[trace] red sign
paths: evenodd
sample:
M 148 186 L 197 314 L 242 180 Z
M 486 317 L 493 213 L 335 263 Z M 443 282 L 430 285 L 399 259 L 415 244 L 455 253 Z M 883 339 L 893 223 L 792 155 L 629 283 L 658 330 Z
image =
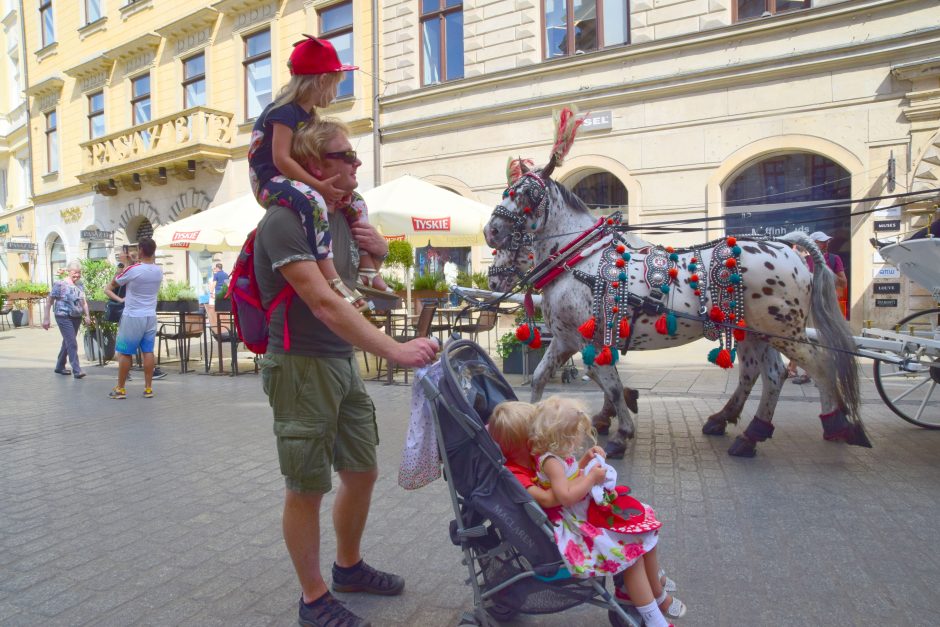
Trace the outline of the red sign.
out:
M 416 231 L 450 231 L 450 217 L 432 219 L 412 217 L 413 229 Z
M 195 241 L 199 234 L 200 230 L 194 231 L 174 231 L 172 238 L 172 242 L 191 242 Z

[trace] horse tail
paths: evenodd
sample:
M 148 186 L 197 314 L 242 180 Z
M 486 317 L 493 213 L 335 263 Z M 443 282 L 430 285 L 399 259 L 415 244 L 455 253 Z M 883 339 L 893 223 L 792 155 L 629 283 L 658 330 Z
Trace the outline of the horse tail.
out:
M 836 390 L 847 413 L 857 424 L 861 424 L 859 409 L 860 399 L 858 365 L 854 353 L 856 346 L 850 327 L 843 316 L 836 297 L 835 275 L 827 265 L 825 258 L 815 243 L 802 232 L 796 231 L 779 238 L 784 241 L 797 244 L 807 250 L 813 259 L 813 275 L 810 311 L 813 323 L 817 331 L 817 338 L 828 350 L 824 351 L 827 370 L 835 376 Z

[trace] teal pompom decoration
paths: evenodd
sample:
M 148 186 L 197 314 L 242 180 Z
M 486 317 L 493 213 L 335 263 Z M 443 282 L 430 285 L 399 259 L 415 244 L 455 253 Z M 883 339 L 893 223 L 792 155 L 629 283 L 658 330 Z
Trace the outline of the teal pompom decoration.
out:
M 729 303 L 729 307 L 732 309 L 734 309 L 735 308 L 737 304 L 735 300 L 731 300 Z
M 593 366 L 596 356 L 596 347 L 592 344 L 587 344 L 582 350 L 582 358 L 585 366 Z
M 740 255 L 742 251 L 741 247 L 737 245 L 736 245 L 731 248 L 731 250 L 732 254 L 736 257 L 740 256 Z
M 730 275 L 729 279 L 731 283 L 735 284 L 739 284 L 741 281 L 741 275 L 737 273 L 735 273 Z
M 537 228 L 536 222 L 531 224 L 531 229 L 534 230 Z
M 732 364 L 735 363 L 736 357 L 736 347 L 735 349 L 731 349 L 730 353 L 731 361 Z
M 720 347 L 716 347 L 709 351 L 707 359 L 710 363 L 716 364 L 718 355 L 721 349 Z
M 618 279 L 621 281 L 625 281 L 627 278 L 627 276 L 625 272 L 620 272 L 619 276 L 618 274 Z
M 614 325 L 613 321 L 607 323 L 607 327 L 608 329 L 612 329 Z
M 699 285 L 700 284 L 696 281 L 690 281 L 690 283 L 689 284 L 692 289 L 698 289 Z
M 669 259 L 674 262 L 677 262 L 679 258 L 679 255 L 676 253 L 672 253 L 669 255 Z
M 619 359 L 619 350 L 612 346 L 611 349 L 611 365 L 615 365 Z
M 690 263 L 688 266 L 689 273 L 690 272 L 696 272 L 698 267 L 696 263 Z
M 614 298 L 614 302 L 617 303 L 619 303 L 621 299 L 620 296 L 615 296 Z
M 659 287 L 660 291 L 664 294 L 668 294 L 670 290 L 670 286 L 667 284 L 665 284 Z
M 676 316 L 674 312 L 671 311 L 667 313 L 666 319 L 667 329 L 667 333 L 671 336 L 675 336 L 677 331 L 677 320 Z

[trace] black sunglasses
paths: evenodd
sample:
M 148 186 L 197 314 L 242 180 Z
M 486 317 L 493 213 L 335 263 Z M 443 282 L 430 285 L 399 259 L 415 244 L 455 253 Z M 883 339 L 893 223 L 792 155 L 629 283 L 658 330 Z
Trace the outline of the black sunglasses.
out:
M 354 150 L 349 150 L 345 151 L 324 153 L 323 157 L 329 159 L 339 159 L 350 165 L 354 164 L 358 161 L 357 152 Z

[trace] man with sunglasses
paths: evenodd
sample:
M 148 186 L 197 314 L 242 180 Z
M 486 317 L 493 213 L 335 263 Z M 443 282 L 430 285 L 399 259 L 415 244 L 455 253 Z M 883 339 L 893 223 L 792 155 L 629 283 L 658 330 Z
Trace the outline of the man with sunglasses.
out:
M 380 332 L 329 286 L 306 237 L 298 213 L 283 205 L 270 205 L 259 224 L 255 240 L 254 269 L 265 308 L 270 307 L 288 284 L 296 294 L 272 307 L 267 352 L 262 361 L 262 383 L 272 408 L 280 467 L 286 484 L 283 524 L 284 539 L 303 590 L 298 609 L 300 625 L 341 625 L 353 627 L 370 624 L 349 610 L 330 593 L 320 570 L 320 507 L 323 495 L 330 491 L 333 469 L 341 481 L 331 510 L 336 539 L 336 556 L 332 571 L 332 587 L 335 591 L 395 595 L 404 591 L 403 577 L 374 569 L 362 560 L 360 545 L 370 507 L 371 494 L 378 475 L 376 455 L 378 436 L 374 405 L 362 381 L 353 346 L 412 368 L 433 362 L 438 345 L 425 337 L 401 344 Z M 348 141 L 348 129 L 337 121 L 319 120 L 293 134 L 305 140 L 303 163 L 316 178 L 328 180 L 351 195 L 358 184 L 355 173 L 361 164 Z M 361 247 L 377 259 L 386 256 L 387 244 L 374 228 L 366 224 L 349 225 L 341 203 L 324 206 L 328 220 L 317 221 L 330 232 L 316 234 L 325 240 L 332 236 L 335 268 L 341 278 L 355 285 L 358 260 L 353 251 Z

